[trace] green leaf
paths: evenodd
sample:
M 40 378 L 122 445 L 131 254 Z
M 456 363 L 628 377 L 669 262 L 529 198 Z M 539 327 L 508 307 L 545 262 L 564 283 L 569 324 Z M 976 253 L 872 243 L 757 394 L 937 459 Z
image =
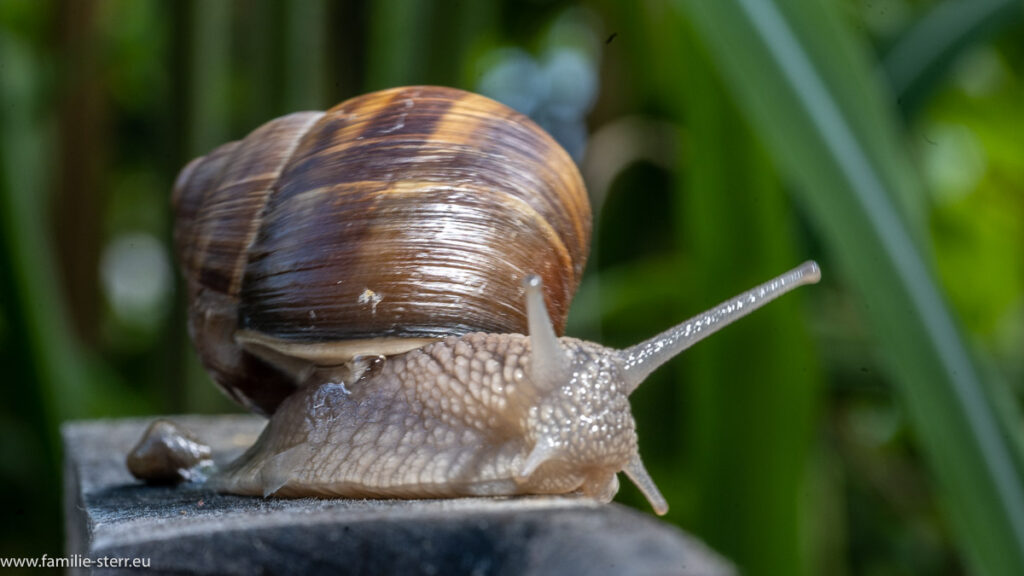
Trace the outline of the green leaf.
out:
M 744 574 L 801 574 L 807 571 L 801 555 L 800 497 L 805 488 L 805 472 L 813 436 L 819 377 L 800 304 L 805 291 L 786 297 L 688 352 L 687 369 L 694 408 L 689 433 L 697 470 L 698 522 L 702 536 L 737 563 Z M 686 224 L 680 228 L 695 268 L 703 273 L 693 280 L 694 310 L 771 276 L 806 257 L 796 254 L 790 203 L 762 147 L 758 145 L 702 50 L 696 49 L 687 71 L 687 145 L 689 165 L 678 193 L 678 220 Z
M 892 101 L 888 106 L 861 48 L 837 16 L 834 4 L 811 0 L 681 0 L 679 4 L 695 25 L 737 99 L 785 175 L 797 184 L 796 192 L 844 269 L 845 277 L 860 294 L 865 316 L 872 321 L 884 359 L 905 403 L 919 441 L 935 475 L 952 528 L 962 544 L 967 560 L 980 574 L 1024 574 L 1024 484 L 1014 463 L 1014 439 L 1001 431 L 988 388 L 936 282 L 931 259 L 922 249 L 921 216 L 911 210 L 922 187 L 898 136 Z
M 946 0 L 935 5 L 903 31 L 888 49 L 882 59 L 882 67 L 890 80 L 893 92 L 899 95 L 899 105 L 906 115 L 911 116 L 918 110 L 959 54 L 995 29 L 1002 27 L 1024 16 L 1024 7 L 1019 0 Z

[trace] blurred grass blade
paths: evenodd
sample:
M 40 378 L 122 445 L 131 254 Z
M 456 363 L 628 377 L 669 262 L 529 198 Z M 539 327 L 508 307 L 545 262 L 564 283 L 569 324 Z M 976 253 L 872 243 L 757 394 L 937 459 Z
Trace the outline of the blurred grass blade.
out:
M 908 116 L 912 116 L 927 98 L 937 82 L 954 62 L 956 57 L 975 42 L 998 29 L 1024 16 L 1024 4 L 1018 0 L 947 0 L 933 6 L 921 17 L 913 22 L 888 49 L 882 59 L 882 67 L 890 80 L 893 92 L 897 95 L 900 108 Z
M 188 51 L 186 67 L 189 106 L 184 128 L 188 134 L 186 152 L 188 159 L 206 154 L 234 137 L 241 137 L 268 118 L 256 118 L 253 114 L 246 119 L 252 124 L 239 126 L 237 130 L 233 130 L 232 121 L 244 116 L 247 111 L 245 106 L 233 106 L 231 95 L 232 82 L 237 81 L 233 73 L 231 49 L 235 31 L 232 25 L 232 5 L 227 2 L 194 2 L 188 5 L 190 26 L 194 32 L 187 37 L 183 48 Z M 211 383 L 209 377 L 200 365 L 197 354 L 189 353 L 186 357 L 184 385 L 180 387 L 182 396 L 179 401 L 185 410 L 192 412 L 216 410 L 231 411 L 234 405 Z
M 697 486 L 697 527 L 710 544 L 729 556 L 747 576 L 784 574 L 796 576 L 809 572 L 800 554 L 803 541 L 798 505 L 805 486 L 805 469 L 815 427 L 818 375 L 800 304 L 803 294 L 794 294 L 688 352 L 687 368 L 693 414 L 687 434 L 694 457 Z M 685 149 L 689 151 L 689 163 L 677 192 L 677 223 L 682 245 L 689 246 L 694 269 L 703 272 L 686 285 L 693 294 L 691 308 L 697 311 L 721 296 L 758 283 L 799 261 L 792 235 L 794 214 L 777 174 L 729 96 L 703 50 L 693 48 L 686 72 L 687 135 Z M 757 482 L 751 482 L 750 472 L 756 470 Z
M 407 0 L 383 0 L 372 4 L 367 55 L 368 59 L 366 89 L 376 90 L 402 85 L 423 84 L 426 80 L 426 73 L 430 28 L 422 25 L 429 20 L 432 3 Z
M 327 72 L 328 16 L 328 6 L 325 0 L 299 0 L 287 4 L 285 55 L 286 65 L 285 73 L 286 81 L 284 96 L 284 109 L 288 111 L 325 109 L 333 105 L 326 97 Z
M 735 96 L 786 175 L 793 179 L 819 230 L 844 266 L 843 271 L 862 296 L 865 315 L 872 321 L 890 369 L 938 483 L 950 523 L 975 571 L 986 574 L 1024 574 L 1024 484 L 1013 462 L 1012 438 L 1002 433 L 976 364 L 941 294 L 928 261 L 916 241 L 922 229 L 900 212 L 921 189 L 907 154 L 899 142 L 891 109 L 883 105 L 876 78 L 831 4 L 812 0 L 679 0 L 720 67 Z
M 11 268 L 0 273 L 12 275 L 12 302 L 4 304 L 17 308 L 17 316 L 24 320 L 16 334 L 20 346 L 31 354 L 29 361 L 38 376 L 39 390 L 17 391 L 38 395 L 45 419 L 45 432 L 54 452 L 58 453 L 57 425 L 64 420 L 85 413 L 83 406 L 90 406 L 92 389 L 85 362 L 77 342 L 73 337 L 63 296 L 60 292 L 53 247 L 47 232 L 46 205 L 52 143 L 39 127 L 43 120 L 39 97 L 41 64 L 37 54 L 13 37 L 0 34 L 0 50 L 5 56 L 3 71 L 5 80 L 0 91 L 0 148 L 0 249 L 6 252 L 4 260 L 11 263 Z M 32 380 L 20 381 L 16 371 L 8 376 L 11 387 L 32 387 Z

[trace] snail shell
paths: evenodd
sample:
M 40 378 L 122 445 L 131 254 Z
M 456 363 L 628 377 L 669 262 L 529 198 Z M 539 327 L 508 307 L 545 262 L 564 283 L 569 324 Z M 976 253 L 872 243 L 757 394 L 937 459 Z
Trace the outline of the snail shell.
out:
M 591 226 L 590 208 L 579 171 L 564 150 L 528 118 L 488 98 L 453 89 L 436 87 L 402 87 L 353 98 L 325 112 L 299 112 L 268 122 L 240 141 L 228 143 L 185 166 L 174 187 L 175 248 L 189 288 L 189 331 L 207 370 L 232 398 L 254 411 L 270 415 L 308 376 L 309 366 L 341 364 L 355 356 L 399 353 L 444 336 L 473 332 L 526 333 L 527 325 L 521 282 L 528 273 L 539 274 L 545 288 L 545 301 L 556 332 L 561 333 L 587 258 Z

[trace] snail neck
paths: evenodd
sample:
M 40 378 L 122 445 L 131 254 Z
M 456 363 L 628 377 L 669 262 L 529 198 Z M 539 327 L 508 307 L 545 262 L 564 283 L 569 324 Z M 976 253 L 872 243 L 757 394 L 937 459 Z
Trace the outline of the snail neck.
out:
M 618 352 L 628 392 L 632 392 L 641 383 L 657 368 L 694 344 L 797 287 L 818 282 L 820 278 L 820 271 L 816 262 L 808 261 L 797 267 L 689 319 L 647 340 Z

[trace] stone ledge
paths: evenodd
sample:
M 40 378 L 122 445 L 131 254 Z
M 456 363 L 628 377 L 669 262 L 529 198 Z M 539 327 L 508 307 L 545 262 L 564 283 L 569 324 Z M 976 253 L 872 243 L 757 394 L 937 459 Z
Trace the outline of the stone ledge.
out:
M 132 479 L 123 460 L 152 418 L 68 423 L 62 429 L 65 453 L 65 508 L 68 555 L 150 558 L 148 573 L 263 574 L 650 574 L 715 575 L 734 573 L 730 566 L 697 540 L 649 515 L 616 504 L 602 505 L 573 497 L 473 498 L 446 500 L 289 500 L 252 498 L 218 494 L 194 484 L 171 487 L 146 486 Z M 217 463 L 228 461 L 255 440 L 265 420 L 253 416 L 173 417 L 212 446 Z

